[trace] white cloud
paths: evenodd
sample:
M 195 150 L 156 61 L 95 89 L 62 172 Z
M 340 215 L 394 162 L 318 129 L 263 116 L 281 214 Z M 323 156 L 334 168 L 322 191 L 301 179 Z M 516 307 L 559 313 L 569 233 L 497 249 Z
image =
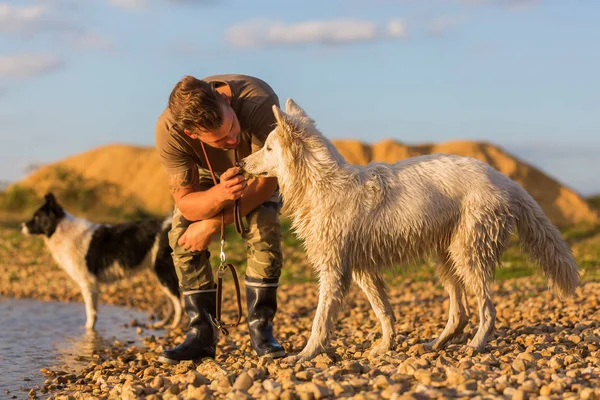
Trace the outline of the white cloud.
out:
M 397 20 L 391 21 L 386 25 L 381 26 L 371 21 L 348 19 L 339 19 L 337 20 L 322 20 L 306 21 L 293 24 L 278 21 L 260 20 L 255 20 L 232 26 L 228 29 L 227 38 L 232 45 L 245 48 L 275 45 L 295 45 L 315 43 L 324 44 L 344 44 L 365 41 L 372 41 L 392 37 L 405 37 L 406 29 L 402 22 Z
M 41 53 L 32 53 L 28 54 L 17 54 L 0 56 L 0 78 L 20 78 L 35 77 L 60 68 L 64 66 L 64 62 L 56 56 L 51 54 Z
M 407 31 L 406 25 L 401 21 L 399 20 L 393 20 L 387 23 L 387 32 L 389 36 L 402 38 L 406 37 Z
M 113 44 L 106 38 L 88 32 L 77 24 L 71 23 L 66 13 L 64 7 L 70 7 L 70 3 L 59 3 L 55 0 L 49 3 L 26 6 L 12 6 L 8 4 L 0 4 L 0 34 L 5 34 L 20 37 L 31 37 L 41 35 L 50 35 L 66 41 L 75 47 L 81 49 L 99 50 L 110 51 L 114 49 Z M 57 7 L 58 3 L 62 7 Z
M 34 35 L 43 30 L 64 31 L 75 30 L 74 26 L 52 14 L 52 10 L 46 6 L 41 4 L 26 6 L 12 6 L 8 4 L 0 4 L 0 33 L 15 35 Z

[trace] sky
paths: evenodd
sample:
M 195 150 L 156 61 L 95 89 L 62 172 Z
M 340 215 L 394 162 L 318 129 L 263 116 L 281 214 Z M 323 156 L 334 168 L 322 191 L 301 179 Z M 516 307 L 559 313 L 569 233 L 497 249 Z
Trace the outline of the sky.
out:
M 389 138 L 408 144 L 480 139 L 499 146 L 584 195 L 600 193 L 600 23 L 600 1 L 594 0 L 303 0 L 294 2 L 251 0 L 0 0 L 0 181 L 14 181 L 24 177 L 29 166 L 51 162 L 103 145 L 117 143 L 154 146 L 154 126 L 175 83 L 186 74 L 201 77 L 223 73 L 238 73 L 258 76 L 271 85 L 283 104 L 291 97 L 313 117 L 325 135 L 333 139 L 357 139 L 370 144 Z

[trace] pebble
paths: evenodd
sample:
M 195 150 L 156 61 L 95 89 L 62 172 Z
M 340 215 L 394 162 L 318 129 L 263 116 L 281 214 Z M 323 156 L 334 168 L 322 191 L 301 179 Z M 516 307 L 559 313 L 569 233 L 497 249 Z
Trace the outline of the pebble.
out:
M 254 383 L 251 377 L 246 372 L 242 372 L 237 378 L 233 386 L 233 388 L 242 390 L 243 391 L 247 391 L 253 384 Z

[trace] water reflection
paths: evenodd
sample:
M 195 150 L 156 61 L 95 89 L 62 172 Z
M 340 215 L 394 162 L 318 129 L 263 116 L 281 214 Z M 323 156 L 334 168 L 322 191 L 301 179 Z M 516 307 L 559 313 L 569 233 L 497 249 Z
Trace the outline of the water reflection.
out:
M 85 330 L 80 336 L 65 336 L 63 341 L 56 343 L 57 356 L 56 364 L 59 365 L 63 364 L 70 365 L 80 365 L 84 366 L 94 359 L 93 357 L 93 353 L 106 347 L 111 344 L 110 340 L 105 338 L 102 334 L 96 331 L 89 331 Z
M 136 319 L 141 322 L 148 320 L 143 312 L 107 305 L 100 305 L 98 314 L 97 331 L 89 332 L 84 328 L 85 318 L 84 306 L 80 303 L 44 302 L 28 299 L 12 299 L 0 297 L 0 398 L 27 398 L 27 393 L 20 389 L 40 386 L 46 378 L 40 372 L 40 368 L 66 365 L 70 368 L 84 367 L 94 360 L 94 351 L 102 349 L 116 340 L 125 343 L 135 343 L 140 344 L 143 337 L 137 334 L 134 328 L 125 326 L 129 320 Z

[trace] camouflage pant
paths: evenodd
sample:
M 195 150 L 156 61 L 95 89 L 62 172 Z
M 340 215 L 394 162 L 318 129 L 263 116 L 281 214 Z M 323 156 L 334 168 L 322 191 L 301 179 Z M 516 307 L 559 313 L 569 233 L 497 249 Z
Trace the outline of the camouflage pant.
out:
M 277 282 L 281 273 L 282 259 L 281 242 L 282 238 L 279 217 L 281 205 L 281 199 L 277 190 L 271 198 L 246 215 L 249 232 L 243 235 L 247 245 L 247 262 L 246 277 L 254 281 Z M 172 228 L 169 233 L 169 242 L 172 249 L 172 254 L 180 286 L 183 291 L 205 289 L 214 287 L 214 278 L 210 263 L 210 254 L 209 250 L 199 251 L 189 251 L 178 245 L 178 241 L 192 222 L 187 220 L 176 207 L 174 211 Z M 201 181 L 200 190 L 206 190 L 213 186 L 212 178 L 207 170 L 200 169 Z

